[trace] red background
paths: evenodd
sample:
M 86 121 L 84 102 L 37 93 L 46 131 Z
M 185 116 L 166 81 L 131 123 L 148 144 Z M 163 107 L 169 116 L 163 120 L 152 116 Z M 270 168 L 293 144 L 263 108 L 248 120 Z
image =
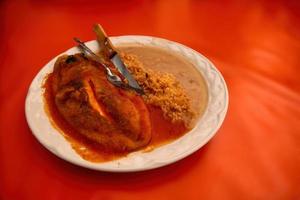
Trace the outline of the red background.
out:
M 100 199 L 219 199 L 300 199 L 300 10 L 300 1 L 252 1 L 180 0 L 176 1 L 162 0 L 112 0 L 100 1 L 56 0 L 40 1 L 36 0 L 18 1 L 1 1 L 0 6 L 0 96 L 0 102 L 0 199 L 91 199 L 95 200 Z M 140 34 L 161 37 L 180 42 L 202 53 L 214 62 L 223 75 L 228 85 L 230 100 L 228 114 L 218 134 L 204 147 L 192 155 L 172 165 L 158 169 L 139 173 L 116 174 L 93 171 L 72 165 L 54 156 L 36 141 L 28 127 L 24 115 L 24 101 L 30 82 L 39 70 L 53 57 L 74 45 L 72 37 L 76 36 L 86 40 L 94 39 L 92 25 L 96 22 L 101 23 L 110 35 Z

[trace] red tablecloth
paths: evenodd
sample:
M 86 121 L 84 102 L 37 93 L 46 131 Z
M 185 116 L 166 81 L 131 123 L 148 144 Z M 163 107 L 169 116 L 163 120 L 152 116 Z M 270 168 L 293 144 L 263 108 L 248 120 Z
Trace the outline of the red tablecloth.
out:
M 300 1 L 234 1 L 180 0 L 176 1 L 162 0 L 122 0 L 88 1 L 69 0 L 65 1 L 53 0 L 44 1 L 34 0 L 0 2 L 0 86 L 1 96 L 0 113 L 0 199 L 10 200 L 19 199 L 109 199 L 138 199 L 273 199 L 300 199 L 300 17 Z M 93 171 L 72 165 L 58 158 L 45 149 L 33 136 L 26 122 L 24 114 L 24 101 L 30 82 L 36 74 L 51 58 L 74 45 L 72 39 L 75 35 L 87 41 L 95 38 L 91 28 L 95 22 L 101 23 L 106 29 L 109 35 L 139 34 L 156 36 L 180 42 L 197 50 L 212 60 L 225 77 L 229 90 L 230 101 L 228 114 L 223 125 L 216 136 L 203 148 L 187 158 L 169 166 L 154 170 L 138 173 L 116 174 Z

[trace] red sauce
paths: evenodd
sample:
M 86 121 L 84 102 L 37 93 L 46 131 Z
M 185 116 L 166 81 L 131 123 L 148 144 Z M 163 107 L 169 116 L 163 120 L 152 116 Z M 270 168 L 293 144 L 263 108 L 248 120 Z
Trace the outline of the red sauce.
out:
M 90 161 L 95 162 L 100 162 L 112 160 L 125 156 L 131 152 L 114 152 L 113 149 L 104 149 L 100 147 L 97 143 L 92 142 L 84 137 L 69 124 L 62 116 L 57 109 L 51 87 L 52 77 L 50 73 L 46 79 L 44 86 L 45 90 L 44 95 L 45 109 L 53 126 L 69 141 L 75 151 L 83 158 Z M 154 107 L 148 104 L 147 106 L 149 110 L 152 127 L 152 138 L 150 143 L 145 147 L 145 151 L 149 151 L 153 149 L 158 146 L 165 144 L 174 140 L 185 134 L 188 130 L 183 123 L 173 123 L 169 120 L 164 117 L 162 112 L 160 108 Z

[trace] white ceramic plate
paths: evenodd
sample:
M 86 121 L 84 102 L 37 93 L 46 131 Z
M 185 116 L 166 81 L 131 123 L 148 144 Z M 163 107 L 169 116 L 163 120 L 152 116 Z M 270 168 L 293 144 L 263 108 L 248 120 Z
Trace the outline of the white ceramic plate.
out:
M 80 166 L 96 170 L 115 172 L 126 172 L 147 170 L 156 168 L 173 163 L 193 153 L 207 143 L 215 134 L 223 122 L 228 106 L 228 91 L 224 79 L 220 73 L 209 60 L 202 55 L 192 49 L 178 43 L 158 38 L 146 36 L 121 36 L 119 37 L 111 37 L 111 40 L 114 45 L 119 45 L 129 43 L 133 43 L 141 45 L 154 46 L 166 49 L 171 52 L 177 52 L 184 56 L 193 63 L 196 68 L 201 72 L 205 79 L 208 87 L 209 99 L 205 113 L 197 123 L 194 129 L 180 138 L 166 145 L 160 147 L 150 152 L 144 152 L 140 151 L 132 153 L 125 157 L 117 160 L 101 163 L 94 163 L 84 160 L 74 151 L 69 143 L 65 139 L 51 124 L 44 110 L 42 83 L 46 74 L 52 72 L 54 64 L 58 56 L 54 58 L 40 70 L 32 82 L 28 91 L 25 105 L 25 109 L 27 121 L 34 135 L 39 141 L 43 145 L 54 154 L 63 159 Z M 98 46 L 96 41 L 91 41 L 86 43 L 93 51 L 98 51 Z M 76 46 L 61 54 L 74 54 L 79 52 Z

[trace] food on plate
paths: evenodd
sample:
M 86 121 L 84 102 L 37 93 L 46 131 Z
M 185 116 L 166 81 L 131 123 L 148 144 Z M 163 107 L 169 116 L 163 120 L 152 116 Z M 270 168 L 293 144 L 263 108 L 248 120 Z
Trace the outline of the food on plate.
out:
M 122 46 L 118 46 L 117 50 L 126 66 L 143 91 L 142 95 L 133 90 L 112 84 L 107 78 L 107 72 L 102 64 L 81 53 L 73 55 L 65 55 L 58 57 L 54 66 L 53 72 L 47 75 L 44 84 L 44 95 L 45 109 L 52 123 L 64 136 L 69 141 L 73 148 L 82 158 L 94 162 L 102 162 L 116 159 L 138 150 L 148 151 L 179 138 L 192 129 L 196 122 L 203 113 L 207 102 L 207 91 L 204 79 L 191 63 L 180 55 L 157 48 L 127 44 Z M 113 64 L 109 62 L 108 66 L 114 74 L 122 76 L 115 68 Z

